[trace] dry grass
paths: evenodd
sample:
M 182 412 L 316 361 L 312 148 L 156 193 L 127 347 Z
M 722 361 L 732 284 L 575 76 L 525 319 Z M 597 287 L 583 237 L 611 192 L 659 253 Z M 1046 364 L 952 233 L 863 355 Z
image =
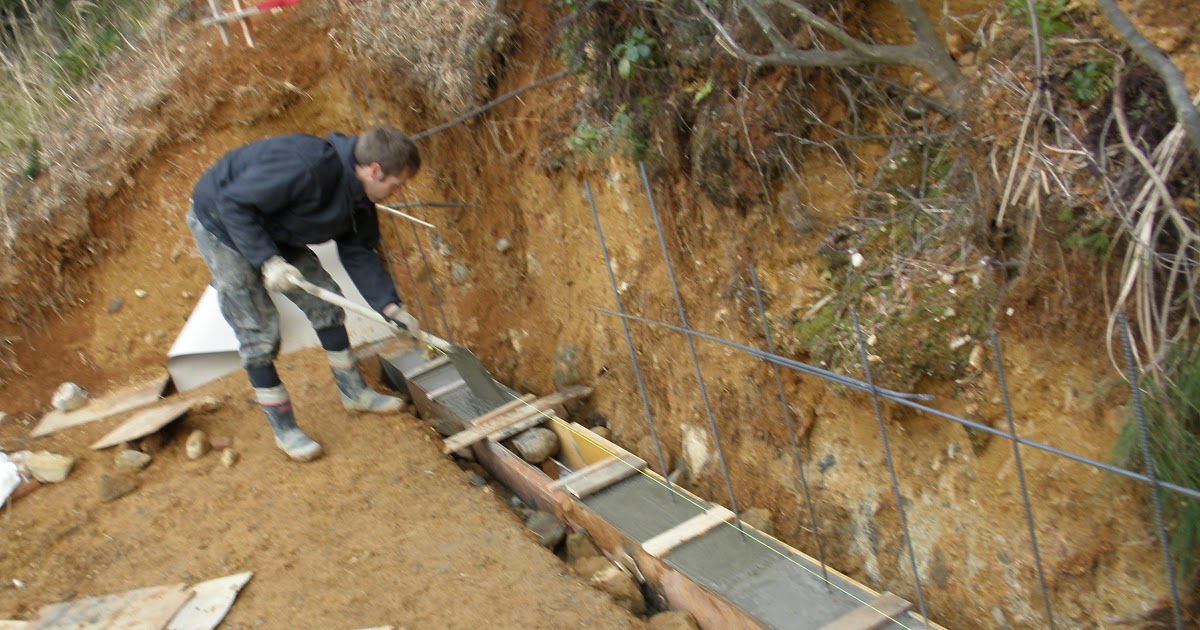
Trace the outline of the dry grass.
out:
M 403 3 L 370 0 L 353 4 L 351 20 L 356 53 L 382 69 L 402 75 L 409 84 L 424 86 L 427 106 L 439 120 L 446 120 L 484 103 L 490 95 L 489 78 L 499 70 L 502 54 L 512 42 L 513 21 L 495 8 L 495 3 L 481 0 L 419 0 Z

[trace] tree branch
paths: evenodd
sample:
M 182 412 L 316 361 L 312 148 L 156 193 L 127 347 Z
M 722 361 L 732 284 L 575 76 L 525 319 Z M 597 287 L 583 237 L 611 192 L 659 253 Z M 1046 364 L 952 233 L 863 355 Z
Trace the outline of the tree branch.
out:
M 1196 156 L 1200 159 L 1200 113 L 1194 105 L 1182 74 L 1172 62 L 1139 32 L 1130 20 L 1116 5 L 1115 0 L 1096 0 L 1099 9 L 1114 27 L 1123 41 L 1131 47 L 1138 56 L 1160 76 L 1166 85 L 1168 95 L 1176 111 L 1177 118 L 1186 131 Z

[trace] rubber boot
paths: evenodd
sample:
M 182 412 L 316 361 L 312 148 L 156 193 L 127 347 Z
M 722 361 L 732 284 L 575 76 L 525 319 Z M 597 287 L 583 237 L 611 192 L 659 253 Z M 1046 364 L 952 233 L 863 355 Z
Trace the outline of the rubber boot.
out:
M 382 394 L 368 387 L 351 351 L 350 349 L 339 351 L 327 351 L 329 362 L 345 408 L 354 412 L 397 413 L 404 410 L 405 402 L 399 398 Z
M 292 459 L 301 462 L 308 462 L 320 456 L 322 452 L 321 446 L 305 434 L 296 424 L 288 393 L 282 384 L 271 388 L 254 388 L 256 398 L 274 434 L 276 445 Z

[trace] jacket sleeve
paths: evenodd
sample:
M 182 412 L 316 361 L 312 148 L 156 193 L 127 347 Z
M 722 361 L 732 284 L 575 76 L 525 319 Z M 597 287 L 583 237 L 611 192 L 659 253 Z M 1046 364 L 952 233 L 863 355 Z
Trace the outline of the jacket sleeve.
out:
M 380 313 L 389 303 L 402 304 L 388 269 L 376 250 L 381 240 L 376 212 L 373 208 L 369 211 L 359 212 L 356 221 L 356 229 L 336 239 L 340 258 L 350 278 L 372 308 Z
M 281 253 L 267 231 L 264 222 L 266 216 L 279 212 L 316 194 L 314 190 L 318 185 L 313 178 L 311 171 L 300 164 L 285 165 L 266 162 L 252 166 L 219 192 L 216 202 L 216 211 L 238 251 L 244 255 L 254 266 L 260 268 L 266 260 Z

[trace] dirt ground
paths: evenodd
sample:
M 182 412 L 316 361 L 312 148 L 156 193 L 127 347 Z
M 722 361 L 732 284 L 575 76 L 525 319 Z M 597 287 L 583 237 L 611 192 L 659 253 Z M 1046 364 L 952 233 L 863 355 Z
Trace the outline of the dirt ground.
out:
M 194 60 L 164 110 L 198 112 L 202 127 L 173 130 L 113 198 L 91 204 L 91 228 L 105 252 L 96 265 L 69 268 L 90 286 L 90 297 L 39 331 L 1 324 L 0 333 L 20 335 L 17 359 L 25 373 L 0 389 L 0 446 L 63 452 L 81 457 L 66 483 L 41 488 L 0 515 L 0 617 L 29 618 L 41 605 L 72 597 L 255 571 L 227 620 L 231 628 L 354 628 L 388 623 L 411 627 L 634 627 L 641 624 L 574 576 L 525 531 L 495 490 L 477 489 L 439 450 L 434 432 L 411 417 L 351 417 L 342 410 L 319 352 L 307 351 L 279 362 L 303 426 L 326 447 L 326 458 L 308 466 L 291 464 L 277 450 L 238 373 L 203 389 L 224 403 L 216 413 L 190 415 L 139 479 L 140 489 L 113 503 L 98 502 L 99 476 L 113 471 L 111 453 L 86 449 L 122 417 L 33 442 L 26 436 L 60 382 L 72 380 L 99 394 L 140 379 L 158 367 L 209 278 L 181 221 L 192 182 L 223 151 L 258 137 L 296 131 L 355 130 L 359 113 L 345 86 L 364 78 L 380 115 L 413 132 L 439 122 L 410 107 L 397 83 L 345 62 L 334 45 L 339 29 L 303 6 L 255 21 L 258 49 L 223 48 L 215 32 L 202 30 L 178 53 Z M 538 160 L 576 89 L 565 81 L 497 107 L 484 122 L 466 124 L 423 141 L 425 168 L 406 190 L 408 198 L 478 203 L 472 209 L 416 212 L 438 224 L 447 255 L 423 235 L 452 327 L 503 383 L 544 394 L 555 387 L 563 348 L 574 347 L 578 356 L 565 378 L 596 387 L 587 422 L 609 425 L 615 440 L 655 462 L 620 326 L 594 309 L 613 305 L 580 179 L 548 172 Z M 884 408 L 921 572 L 934 619 L 952 627 L 985 627 L 1002 617 L 1012 628 L 1043 627 L 1010 444 L 994 439 L 975 448 L 962 428 L 930 417 Z M 740 217 L 721 212 L 681 184 L 656 187 L 691 323 L 705 332 L 759 346 L 753 312 L 736 285 L 747 258 L 755 259 L 776 318 L 809 306 L 825 293 L 812 255 L 823 233 L 854 210 L 837 165 L 812 163 L 805 172 L 804 201 L 816 210 L 808 234 L 797 235 L 779 216 L 757 207 Z M 1142 493 L 1075 464 L 1026 450 L 1024 462 L 1060 627 L 1134 627 L 1164 603 L 1165 584 Z M 802 453 L 833 566 L 867 584 L 915 599 L 870 401 L 787 372 L 785 382 L 790 408 L 809 436 Z M 1047 325 L 1036 304 L 1015 304 L 1016 315 L 1000 322 L 1019 435 L 1104 461 L 1125 413 L 1112 369 L 1094 337 Z M 740 506 L 770 509 L 782 540 L 816 556 L 769 370 L 721 346 L 701 345 L 700 353 Z M 636 170 L 614 159 L 589 176 L 628 308 L 673 323 L 675 309 Z M 642 327 L 633 331 L 668 455 L 689 461 L 688 443 L 711 451 L 687 348 L 677 335 Z M 1004 421 L 995 379 L 976 373 L 955 382 L 922 384 L 938 408 L 1001 426 Z M 497 92 L 517 88 L 558 69 L 538 47 L 549 28 L 539 3 L 524 3 L 526 31 Z M 225 469 L 213 454 L 194 462 L 184 457 L 182 439 L 192 427 L 230 438 L 242 461 Z M 406 278 L 400 256 L 416 269 L 422 262 L 406 232 L 384 228 L 401 292 L 429 300 L 426 277 Z M 724 489 L 712 459 L 690 462 L 690 489 L 724 503 Z M 464 282 L 450 283 L 456 262 L 468 266 Z
M 92 230 L 112 251 L 97 267 L 76 270 L 91 286 L 91 297 L 39 331 L 23 331 L 17 359 L 25 373 L 0 390 L 0 406 L 10 417 L 0 428 L 0 443 L 8 451 L 30 448 L 80 457 L 66 482 L 42 487 L 0 514 L 0 618 L 28 619 L 44 604 L 161 584 L 200 581 L 241 571 L 255 572 L 225 622 L 228 628 L 355 628 L 388 624 L 410 628 L 517 627 L 641 627 L 640 622 L 574 575 L 528 531 L 493 488 L 471 486 L 466 473 L 441 453 L 436 433 L 412 416 L 353 416 L 343 410 L 320 351 L 306 351 L 280 360 L 280 371 L 292 394 L 300 423 L 325 447 L 326 457 L 307 466 L 289 462 L 276 448 L 240 372 L 199 390 L 224 401 L 218 412 L 186 417 L 148 468 L 136 476 L 140 489 L 110 504 L 99 502 L 100 475 L 115 475 L 114 450 L 94 453 L 86 447 L 130 413 L 33 442 L 26 436 L 61 381 L 75 381 L 97 395 L 141 379 L 165 363 L 165 355 L 209 278 L 182 221 L 190 188 L 201 171 L 227 149 L 254 138 L 292 131 L 353 130 L 348 101 L 319 25 L 299 9 L 258 21 L 254 52 L 239 43 L 223 50 L 215 32 L 203 29 L 183 54 L 212 60 L 194 65 L 177 98 L 221 98 L 202 136 L 172 139 L 111 201 L 93 209 Z M 215 453 L 193 462 L 184 454 L 183 439 L 194 428 L 230 438 L 241 459 L 231 468 L 223 467 Z M 289 82 L 315 96 L 292 105 L 278 90 L 258 102 L 247 96 Z M 269 119 L 255 124 L 253 108 L 264 108 Z

